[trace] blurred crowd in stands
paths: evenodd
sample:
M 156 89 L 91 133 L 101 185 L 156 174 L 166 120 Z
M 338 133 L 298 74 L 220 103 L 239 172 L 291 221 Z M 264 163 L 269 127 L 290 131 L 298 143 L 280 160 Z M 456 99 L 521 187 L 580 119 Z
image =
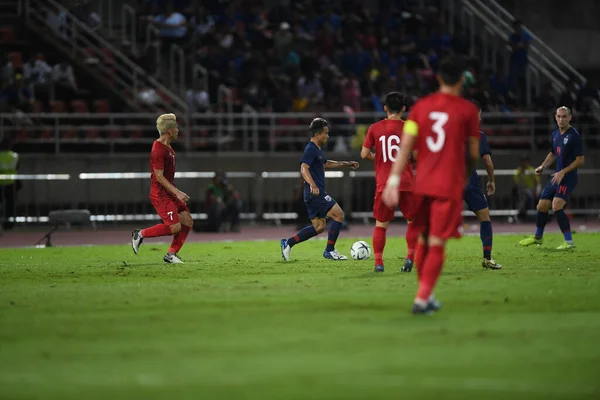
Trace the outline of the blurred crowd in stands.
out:
M 485 111 L 513 111 L 550 110 L 560 104 L 582 112 L 587 112 L 587 98 L 598 98 L 598 91 L 589 87 L 570 87 L 559 97 L 553 94 L 549 81 L 530 105 L 525 102 L 525 76 L 530 38 L 517 21 L 512 35 L 507 40 L 514 50 L 507 70 L 500 65 L 495 71 L 481 69 L 477 58 L 470 57 L 469 40 L 462 34 L 460 24 L 454 35 L 447 33 L 438 8 L 419 9 L 420 1 L 402 0 L 380 1 L 376 13 L 362 0 L 328 1 L 307 0 L 285 1 L 268 8 L 262 0 L 131 0 L 139 18 L 138 31 L 144 32 L 148 23 L 159 28 L 163 49 L 168 50 L 171 42 L 183 47 L 193 63 L 198 63 L 209 71 L 209 87 L 190 88 L 186 98 L 194 110 L 203 112 L 217 101 L 217 87 L 222 84 L 231 89 L 236 105 L 247 104 L 257 110 L 280 112 L 299 111 L 341 111 L 345 105 L 355 111 L 382 111 L 381 98 L 391 90 L 401 91 L 414 100 L 436 89 L 435 74 L 441 58 L 450 53 L 464 54 L 469 61 L 466 94 L 478 100 Z M 27 62 L 10 58 L 10 54 L 3 52 L 0 103 L 3 111 L 17 109 L 24 112 L 31 111 L 33 98 L 42 100 L 43 109 L 51 111 L 49 100 L 69 101 L 75 99 L 78 90 L 71 66 L 62 60 L 52 67 L 44 59 L 43 54 L 26 54 Z M 92 26 L 96 26 L 101 16 L 93 12 L 89 0 L 71 11 Z M 146 66 L 152 63 L 142 57 L 139 62 Z

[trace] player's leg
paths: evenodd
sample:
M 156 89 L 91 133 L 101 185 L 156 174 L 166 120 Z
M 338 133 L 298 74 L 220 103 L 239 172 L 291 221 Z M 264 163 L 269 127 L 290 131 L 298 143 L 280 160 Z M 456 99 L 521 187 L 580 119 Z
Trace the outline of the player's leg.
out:
M 280 244 L 282 257 L 285 261 L 289 261 L 291 250 L 294 245 L 307 240 L 321 233 L 325 230 L 326 224 L 325 215 L 321 216 L 319 210 L 312 202 L 306 204 L 306 208 L 312 224 L 302 229 L 290 238 L 280 240 Z
M 151 227 L 140 230 L 134 230 L 132 233 L 131 245 L 135 254 L 137 254 L 144 238 L 158 237 L 176 234 L 181 228 L 176 204 L 170 199 L 162 199 L 158 201 L 151 201 L 159 217 L 163 220 L 163 224 L 158 224 Z
M 339 204 L 335 203 L 327 212 L 326 216 L 332 220 L 329 226 L 328 232 L 328 236 L 327 245 L 323 255 L 326 258 L 334 260 L 347 260 L 347 257 L 339 253 L 335 250 L 335 246 L 339 233 L 344 221 L 345 215 Z
M 387 229 L 389 225 L 389 221 L 381 221 L 376 218 L 376 222 L 372 238 L 374 257 L 374 272 L 384 272 L 384 265 L 383 254 L 386 242 L 386 237 Z
M 450 238 L 460 238 L 462 235 L 462 201 L 458 201 L 450 199 L 427 199 L 428 210 L 429 228 L 427 231 L 427 248 L 425 257 L 420 266 L 418 264 L 419 274 L 419 288 L 414 302 L 412 311 L 416 314 L 426 314 L 438 310 L 440 306 L 433 296 L 433 291 L 443 268 L 445 256 L 445 247 L 446 241 Z
M 389 222 L 394 218 L 394 209 L 386 206 L 381 199 L 381 192 L 377 192 L 374 197 L 373 216 L 376 220 L 376 224 L 373 233 L 372 240 L 374 256 L 374 272 L 384 272 L 384 267 L 383 254 L 386 242 L 386 235 Z
M 407 255 L 400 272 L 411 272 L 413 267 L 414 262 L 413 262 L 419 236 L 419 233 L 412 222 L 414 220 L 416 211 L 419 206 L 419 201 L 420 199 L 411 192 L 401 192 L 399 204 L 399 208 L 407 221 L 407 229 L 405 237 L 407 244 Z
M 565 211 L 565 207 L 567 203 L 569 196 L 573 189 L 572 187 L 561 185 L 558 190 L 552 202 L 552 208 L 558 224 L 563 234 L 565 242 L 556 249 L 561 250 L 573 249 L 575 247 L 570 226 L 570 221 L 568 216 Z
M 178 214 L 181 225 L 180 231 L 174 234 L 172 242 L 167 254 L 164 258 L 164 261 L 168 263 L 182 263 L 181 259 L 178 254 L 184 243 L 187 237 L 193 226 L 193 220 L 189 211 L 187 207 L 183 202 L 179 206 L 179 212 Z
M 556 193 L 558 186 L 553 185 L 550 180 L 544 188 L 537 205 L 536 222 L 536 231 L 534 236 L 524 239 L 519 242 L 522 246 L 527 246 L 535 244 L 542 244 L 544 230 L 548 220 L 548 213 L 551 207 L 553 199 Z
M 476 216 L 480 222 L 480 238 L 482 243 L 483 253 L 483 259 L 482 264 L 483 268 L 497 269 L 501 269 L 502 265 L 496 263 L 492 256 L 493 237 L 493 233 L 489 210 L 489 208 L 487 207 L 482 209 L 475 211 Z

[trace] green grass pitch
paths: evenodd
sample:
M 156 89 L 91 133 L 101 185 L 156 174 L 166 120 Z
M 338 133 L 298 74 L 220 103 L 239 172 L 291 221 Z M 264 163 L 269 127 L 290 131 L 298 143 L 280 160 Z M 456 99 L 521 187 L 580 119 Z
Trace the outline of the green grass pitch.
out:
M 501 271 L 482 270 L 479 237 L 467 237 L 449 244 L 446 266 L 435 293 L 445 306 L 436 316 L 411 316 L 410 308 L 416 289 L 415 273 L 398 273 L 405 246 L 403 238 L 388 238 L 385 274 L 372 273 L 372 260 L 337 262 L 321 258 L 325 241 L 313 240 L 293 248 L 291 263 L 282 262 L 278 242 L 251 242 L 188 244 L 180 252 L 186 263 L 180 266 L 164 265 L 161 259 L 168 246 L 147 241 L 135 257 L 127 245 L 119 246 L 0 250 L 0 399 L 479 399 L 600 399 L 600 234 L 576 234 L 577 250 L 563 253 L 552 250 L 562 241 L 558 235 L 548 235 L 542 247 L 519 248 L 517 236 L 497 236 L 494 243 L 494 257 L 505 266 Z M 336 247 L 346 255 L 356 238 L 341 238 Z

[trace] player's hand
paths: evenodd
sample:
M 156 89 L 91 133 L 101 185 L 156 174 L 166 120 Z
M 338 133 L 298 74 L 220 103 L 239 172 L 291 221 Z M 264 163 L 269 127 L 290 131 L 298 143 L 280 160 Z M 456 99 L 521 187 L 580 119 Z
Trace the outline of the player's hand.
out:
M 551 181 L 553 185 L 557 185 L 560 184 L 564 177 L 565 173 L 562 170 L 553 174 L 552 175 L 552 179 Z
M 177 198 L 182 201 L 186 203 L 190 200 L 190 197 L 185 193 L 181 191 L 178 191 L 176 195 Z
M 395 208 L 399 201 L 399 194 L 398 187 L 388 186 L 386 186 L 382 194 L 382 199 L 385 205 L 391 208 Z
M 355 161 L 349 161 L 348 164 L 352 170 L 357 170 L 355 169 L 359 168 L 359 163 Z
M 542 167 L 544 166 L 538 166 L 535 170 L 535 174 L 538 175 L 540 175 L 542 172 L 544 168 Z
M 318 196 L 320 192 L 318 187 L 316 186 L 311 185 L 310 188 L 311 194 L 315 196 Z
M 495 182 L 493 182 L 489 181 L 486 186 L 487 194 L 489 196 L 493 195 L 495 192 Z

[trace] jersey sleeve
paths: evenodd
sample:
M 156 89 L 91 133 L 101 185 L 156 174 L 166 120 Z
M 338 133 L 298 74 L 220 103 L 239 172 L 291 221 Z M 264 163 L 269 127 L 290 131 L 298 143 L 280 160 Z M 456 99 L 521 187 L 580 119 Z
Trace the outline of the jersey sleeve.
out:
M 413 107 L 408 116 L 406 121 L 404 122 L 403 129 L 403 134 L 406 134 L 410 136 L 418 136 L 419 132 L 419 122 L 418 124 L 419 116 L 419 104 L 421 103 L 416 103 Z
M 363 145 L 363 147 L 370 149 L 372 149 L 374 146 L 373 130 L 373 126 L 370 126 L 367 132 Z
M 486 135 L 482 132 L 479 133 L 481 134 L 480 141 L 480 155 L 482 158 L 486 155 L 491 155 L 491 149 Z
M 584 155 L 583 150 L 583 142 L 580 135 L 575 135 L 574 150 L 574 155 L 577 156 L 582 156 Z
M 473 104 L 469 111 L 466 122 L 466 137 L 475 137 L 479 139 L 481 136 L 479 128 L 480 123 L 479 118 L 478 111 Z
M 313 146 L 306 148 L 302 157 L 300 160 L 300 164 L 305 163 L 309 165 L 312 165 L 313 161 L 317 158 L 317 153 L 315 150 Z
M 152 170 L 164 170 L 164 154 L 160 151 L 156 151 L 156 150 L 151 152 L 151 166 Z

